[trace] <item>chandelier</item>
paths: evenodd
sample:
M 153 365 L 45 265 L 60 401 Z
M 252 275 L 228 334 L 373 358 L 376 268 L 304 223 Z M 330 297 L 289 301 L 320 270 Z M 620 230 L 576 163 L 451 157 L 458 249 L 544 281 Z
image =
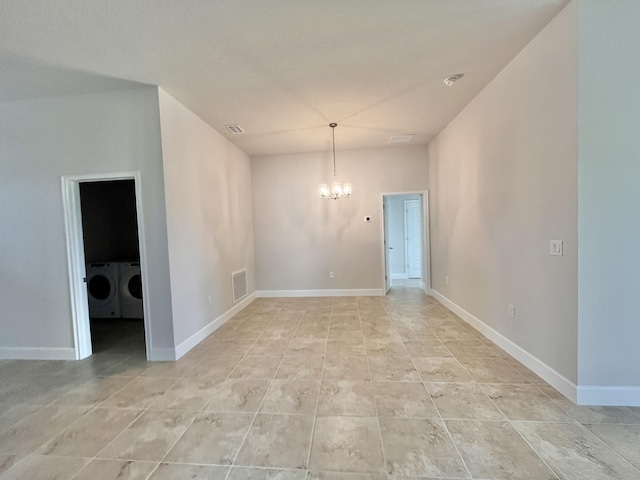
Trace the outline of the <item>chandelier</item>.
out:
M 346 183 L 342 184 L 337 180 L 336 167 L 335 140 L 335 127 L 337 127 L 337 123 L 332 123 L 328 125 L 332 128 L 333 159 L 333 181 L 330 188 L 325 184 L 320 184 L 319 190 L 321 198 L 335 200 L 344 198 L 348 198 L 351 194 L 351 183 Z

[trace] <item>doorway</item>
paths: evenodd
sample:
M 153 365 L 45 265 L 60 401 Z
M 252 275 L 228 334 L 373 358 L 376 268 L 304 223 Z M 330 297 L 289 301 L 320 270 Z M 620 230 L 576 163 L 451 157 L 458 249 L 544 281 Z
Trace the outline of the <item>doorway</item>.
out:
M 76 359 L 86 358 L 94 353 L 130 354 L 135 353 L 148 357 L 150 333 L 149 323 L 143 304 L 147 287 L 141 210 L 139 172 L 123 174 L 63 177 L 62 182 L 69 267 Z
M 386 294 L 394 286 L 413 286 L 421 288 L 428 294 L 430 287 L 429 246 L 428 239 L 428 199 L 427 192 L 384 194 L 382 200 L 383 216 L 383 242 L 384 282 Z

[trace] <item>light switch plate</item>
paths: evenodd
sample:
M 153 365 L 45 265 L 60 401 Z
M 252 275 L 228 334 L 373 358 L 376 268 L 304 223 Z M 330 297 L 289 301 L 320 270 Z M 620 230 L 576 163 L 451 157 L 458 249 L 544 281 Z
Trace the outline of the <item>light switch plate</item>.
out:
M 563 256 L 563 241 L 561 240 L 550 240 L 550 255 L 555 256 Z

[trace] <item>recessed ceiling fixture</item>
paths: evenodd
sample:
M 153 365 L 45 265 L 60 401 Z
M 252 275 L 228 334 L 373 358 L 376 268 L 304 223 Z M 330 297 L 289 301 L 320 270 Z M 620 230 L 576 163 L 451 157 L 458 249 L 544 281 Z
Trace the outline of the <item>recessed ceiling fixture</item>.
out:
M 408 143 L 414 138 L 415 134 L 407 134 L 405 135 L 399 135 L 391 136 L 388 141 L 388 144 L 407 143 Z
M 351 194 L 351 183 L 340 184 L 337 179 L 336 168 L 335 139 L 335 127 L 337 127 L 337 123 L 332 123 L 328 126 L 332 128 L 333 161 L 333 181 L 330 188 L 325 184 L 320 184 L 319 190 L 321 198 L 335 200 L 344 198 L 348 198 Z
M 233 134 L 241 134 L 245 133 L 245 132 L 242 127 L 241 127 L 237 124 L 226 124 L 228 125 L 224 125 L 227 130 Z
M 444 79 L 444 81 L 445 85 L 449 86 L 453 86 L 456 82 L 464 76 L 464 73 L 459 73 L 450 76 Z

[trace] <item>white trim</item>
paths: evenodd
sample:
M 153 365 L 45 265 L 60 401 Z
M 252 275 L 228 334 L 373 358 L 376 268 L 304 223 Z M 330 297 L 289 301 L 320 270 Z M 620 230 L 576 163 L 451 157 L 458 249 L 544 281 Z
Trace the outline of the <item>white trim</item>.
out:
M 399 280 L 408 279 L 408 277 L 407 273 L 395 273 L 391 274 L 391 279 L 394 280 Z
M 424 292 L 427 295 L 431 295 L 431 291 L 427 289 L 426 283 L 422 280 L 420 282 L 420 287 Z
M 578 399 L 577 385 L 530 353 L 497 331 L 438 292 L 432 289 L 431 294 L 434 298 L 460 317 L 466 322 L 535 373 L 565 396 L 575 403 Z
M 184 341 L 179 344 L 175 349 L 175 360 L 179 359 L 225 323 L 235 315 L 248 306 L 257 297 L 255 292 L 247 296 L 246 296 L 229 310 L 218 317 Z
M 0 347 L 0 359 L 27 360 L 76 360 L 76 352 L 75 348 L 51 348 L 29 347 Z
M 139 171 L 104 173 L 62 176 L 61 180 L 62 184 L 63 206 L 65 222 L 65 233 L 67 248 L 71 303 L 72 319 L 74 338 L 75 359 L 85 358 L 92 355 L 90 325 L 86 287 L 84 280 L 86 272 L 83 241 L 79 183 L 97 181 L 134 180 L 140 263 L 144 304 L 149 305 L 153 302 L 149 295 L 145 232 L 142 198 L 143 198 L 141 176 Z M 152 349 L 152 320 L 148 309 L 143 306 L 146 353 L 148 360 L 153 360 Z M 164 358 L 167 353 L 157 353 Z
M 352 296 L 384 296 L 384 289 L 351 289 L 333 290 L 328 289 L 324 290 L 261 290 L 256 292 L 256 296 L 259 298 L 295 297 L 329 297 Z
M 629 406 L 640 407 L 640 387 L 634 386 L 578 386 L 577 399 L 578 405 L 622 406 Z
M 147 351 L 147 361 L 173 361 L 177 360 L 175 348 L 168 347 L 154 348 L 153 347 Z

